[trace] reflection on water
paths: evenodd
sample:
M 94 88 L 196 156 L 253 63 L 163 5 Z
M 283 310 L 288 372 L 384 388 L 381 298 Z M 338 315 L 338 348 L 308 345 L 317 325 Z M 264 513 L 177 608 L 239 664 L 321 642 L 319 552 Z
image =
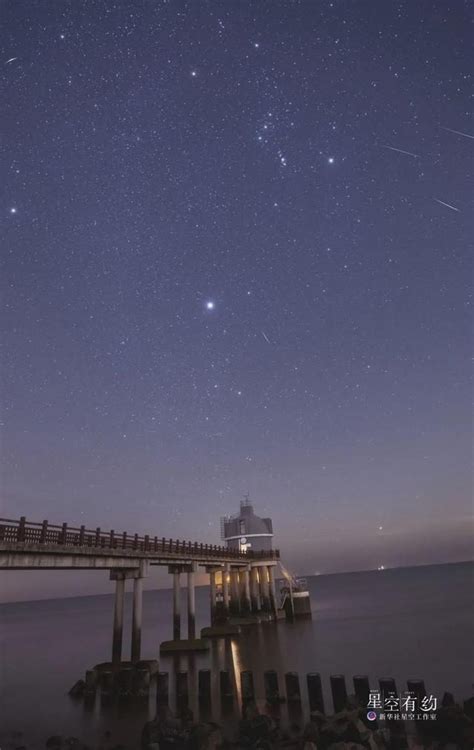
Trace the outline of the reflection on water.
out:
M 471 695 L 470 665 L 473 655 L 471 642 L 472 608 L 466 594 L 472 590 L 473 566 L 468 564 L 308 578 L 313 606 L 313 619 L 246 628 L 240 638 L 211 640 L 208 654 L 166 656 L 160 659 L 159 670 L 170 674 L 170 700 L 175 707 L 179 673 L 188 673 L 190 707 L 196 714 L 199 669 L 212 669 L 211 703 L 221 714 L 230 708 L 220 702 L 220 672 L 227 669 L 236 695 L 240 696 L 240 672 L 252 669 L 257 702 L 264 702 L 264 670 L 277 670 L 281 690 L 284 694 L 284 673 L 294 671 L 299 673 L 304 697 L 306 672 L 321 673 L 326 706 L 330 706 L 329 674 L 346 674 L 349 691 L 353 674 L 367 674 L 373 686 L 380 676 L 393 676 L 399 685 L 412 678 L 424 678 L 427 689 L 437 696 L 450 689 L 459 698 Z M 0 680 L 1 730 L 23 729 L 43 747 L 45 737 L 54 734 L 75 735 L 94 745 L 108 728 L 116 741 L 131 744 L 156 709 L 156 690 L 147 700 L 76 702 L 67 697 L 68 690 L 90 667 L 110 657 L 113 597 L 104 596 L 6 605 L 0 607 Z M 145 658 L 157 658 L 159 643 L 171 637 L 171 591 L 148 591 L 144 596 L 142 652 Z M 206 587 L 197 589 L 196 608 L 198 629 L 209 624 L 209 593 Z M 131 598 L 127 597 L 123 658 L 129 658 Z M 283 721 L 287 707 L 280 707 Z

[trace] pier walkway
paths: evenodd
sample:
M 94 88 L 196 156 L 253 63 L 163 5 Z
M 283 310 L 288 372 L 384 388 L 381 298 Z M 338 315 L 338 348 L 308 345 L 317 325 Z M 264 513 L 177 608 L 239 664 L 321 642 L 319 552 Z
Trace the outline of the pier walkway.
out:
M 207 641 L 196 638 L 195 617 L 195 574 L 200 567 L 209 575 L 210 589 L 210 627 L 204 629 L 206 636 L 238 632 L 235 620 L 254 618 L 275 619 L 277 615 L 274 569 L 279 560 L 279 550 L 260 552 L 234 550 L 226 547 L 182 540 L 176 540 L 149 534 L 143 535 L 73 526 L 51 524 L 46 520 L 40 523 L 27 521 L 25 517 L 16 520 L 0 518 L 0 570 L 110 570 L 110 579 L 115 582 L 115 596 L 112 643 L 112 664 L 120 664 L 122 656 L 125 584 L 128 579 L 133 580 L 133 603 L 131 661 L 138 662 L 141 658 L 142 603 L 143 582 L 151 566 L 166 566 L 173 581 L 173 640 L 160 645 L 163 650 L 201 650 L 207 648 Z M 181 574 L 187 574 L 187 639 L 181 639 Z

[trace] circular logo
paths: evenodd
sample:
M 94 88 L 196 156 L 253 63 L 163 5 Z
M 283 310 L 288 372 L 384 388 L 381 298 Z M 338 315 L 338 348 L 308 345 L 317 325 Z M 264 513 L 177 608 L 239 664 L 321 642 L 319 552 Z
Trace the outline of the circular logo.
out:
M 367 719 L 371 721 L 375 721 L 377 717 L 376 713 L 373 711 L 369 711 L 367 714 Z

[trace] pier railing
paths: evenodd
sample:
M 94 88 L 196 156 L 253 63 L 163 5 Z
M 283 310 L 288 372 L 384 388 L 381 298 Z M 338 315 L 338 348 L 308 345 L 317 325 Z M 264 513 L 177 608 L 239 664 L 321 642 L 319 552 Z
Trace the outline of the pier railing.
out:
M 151 555 L 155 554 L 201 556 L 213 558 L 234 558 L 239 560 L 270 559 L 279 559 L 279 550 L 242 552 L 221 546 L 183 540 L 147 535 L 131 534 L 127 532 L 105 531 L 100 528 L 88 529 L 83 525 L 79 527 L 70 526 L 66 523 L 59 525 L 50 524 L 47 520 L 36 522 L 27 521 L 24 516 L 17 520 L 0 518 L 0 542 L 37 545 L 70 547 L 112 549 Z

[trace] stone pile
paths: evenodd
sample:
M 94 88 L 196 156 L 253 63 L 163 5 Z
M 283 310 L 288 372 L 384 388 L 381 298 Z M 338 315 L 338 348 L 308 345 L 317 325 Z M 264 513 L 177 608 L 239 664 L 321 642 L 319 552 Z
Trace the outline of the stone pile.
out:
M 233 736 L 229 737 L 228 728 L 212 722 L 195 723 L 191 712 L 187 710 L 179 715 L 173 715 L 168 707 L 161 708 L 156 718 L 145 725 L 141 740 L 141 750 L 285 750 L 414 750 L 471 750 L 474 746 L 474 698 L 460 706 L 453 702 L 440 707 L 436 721 L 416 721 L 414 734 L 407 735 L 405 723 L 399 720 L 383 724 L 383 730 L 374 722 L 367 721 L 367 710 L 356 705 L 355 701 L 345 710 L 330 716 L 312 711 L 309 723 L 302 727 L 294 723 L 287 729 L 282 729 L 277 718 L 259 712 L 254 703 L 248 704 Z

